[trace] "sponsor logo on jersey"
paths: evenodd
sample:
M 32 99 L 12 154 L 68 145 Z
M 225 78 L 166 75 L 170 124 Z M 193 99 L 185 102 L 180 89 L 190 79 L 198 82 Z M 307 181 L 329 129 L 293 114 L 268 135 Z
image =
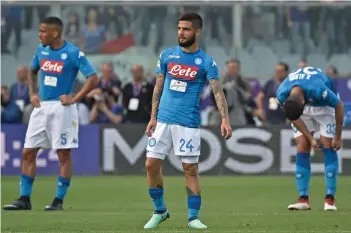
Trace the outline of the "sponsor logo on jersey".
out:
M 194 80 L 195 79 L 199 69 L 199 67 L 186 65 L 182 64 L 170 63 L 168 65 L 168 74 L 169 74 L 174 77 L 186 79 L 190 80 Z
M 63 66 L 64 64 L 63 62 L 50 60 L 43 59 L 42 61 L 41 59 L 41 70 L 45 72 L 60 74 L 61 74 L 63 70 Z

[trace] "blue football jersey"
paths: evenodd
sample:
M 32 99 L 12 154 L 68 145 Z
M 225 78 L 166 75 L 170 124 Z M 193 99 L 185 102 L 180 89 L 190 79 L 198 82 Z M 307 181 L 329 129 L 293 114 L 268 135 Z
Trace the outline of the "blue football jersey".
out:
M 61 95 L 71 94 L 76 78 L 78 71 L 80 71 L 86 78 L 97 72 L 88 61 L 83 52 L 81 52 L 79 48 L 69 42 L 65 42 L 63 46 L 57 50 L 53 50 L 48 46 L 39 45 L 37 49 L 31 65 L 33 70 L 39 71 L 39 96 L 43 101 L 58 100 Z
M 157 117 L 159 122 L 179 125 L 191 128 L 196 128 L 200 127 L 200 96 L 207 81 L 211 79 L 219 79 L 218 69 L 215 61 L 202 50 L 200 49 L 193 53 L 187 53 L 182 50 L 180 46 L 165 49 L 161 54 L 157 66 L 156 73 L 165 75 L 164 87 L 161 98 Z
M 280 104 L 282 104 L 286 101 L 290 94 L 291 89 L 295 86 L 298 86 L 303 89 L 305 97 L 306 105 L 315 106 L 329 106 L 335 108 L 339 101 L 333 81 L 318 68 L 310 67 L 304 67 L 306 68 L 299 69 L 289 74 L 287 78 L 282 82 L 277 91 L 277 99 Z

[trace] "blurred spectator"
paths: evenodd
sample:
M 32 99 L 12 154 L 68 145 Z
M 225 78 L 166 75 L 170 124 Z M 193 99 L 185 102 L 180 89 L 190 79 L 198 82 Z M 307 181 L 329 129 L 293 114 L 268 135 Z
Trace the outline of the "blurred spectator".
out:
M 307 53 L 309 48 L 308 45 L 311 33 L 309 18 L 309 15 L 307 11 L 309 7 L 297 7 L 293 6 L 288 9 L 287 16 L 288 26 L 290 27 L 291 31 L 291 35 L 293 46 L 293 52 L 297 53 L 299 52 L 297 49 L 300 43 L 299 40 L 300 35 L 302 36 L 304 48 L 303 49 L 304 55 Z
M 141 43 L 144 47 L 150 43 L 149 38 L 150 33 L 152 34 L 151 35 L 155 37 L 156 36 L 155 40 L 155 47 L 154 49 L 155 53 L 159 53 L 159 50 L 163 42 L 164 34 L 164 26 L 165 20 L 167 13 L 167 7 L 165 6 L 156 6 L 152 7 L 149 7 L 145 8 L 145 19 L 148 19 L 142 21 L 142 39 Z M 156 35 L 153 35 L 154 33 L 155 31 Z
M 11 86 L 10 91 L 11 100 L 15 101 L 15 102 L 19 107 L 22 112 L 24 108 L 30 101 L 29 92 L 29 88 L 27 83 L 27 79 L 28 67 L 23 65 L 22 65 L 18 68 L 17 73 L 17 81 Z
M 143 123 L 147 123 L 150 118 L 152 99 L 153 90 L 153 86 L 144 79 L 143 67 L 139 65 L 134 65 L 131 70 L 133 77 L 133 81 L 125 86 L 123 90 L 123 106 L 127 112 L 125 118 L 125 122 Z
M 245 82 L 240 74 L 240 61 L 235 59 L 227 61 L 226 65 L 227 71 L 223 79 L 224 84 L 223 88 L 228 102 L 228 106 L 230 121 L 233 124 L 241 125 L 246 123 L 245 109 L 245 105 L 248 99 L 249 95 L 249 85 Z
M 108 123 L 119 124 L 122 120 L 122 112 L 123 114 L 122 107 L 118 104 L 117 104 L 113 96 L 103 92 L 95 91 L 96 94 L 94 96 L 95 102 L 91 110 L 90 115 L 90 122 L 93 123 Z M 97 89 L 100 90 L 102 89 Z
M 105 7 L 103 16 L 103 20 L 105 27 L 105 28 L 109 30 L 109 32 L 114 31 L 114 38 L 117 38 L 123 35 L 126 27 L 129 27 L 130 23 L 130 17 L 128 13 L 126 12 L 122 6 L 111 6 L 113 5 Z
M 118 99 L 118 98 L 120 94 L 121 82 L 119 79 L 119 77 L 115 74 L 113 64 L 111 63 L 104 63 L 102 66 L 102 76 L 99 83 L 98 88 L 101 88 L 103 92 L 109 92 L 114 98 L 117 103 Z
M 275 78 L 270 79 L 265 85 L 258 95 L 256 101 L 260 117 L 266 120 L 267 124 L 283 124 L 286 122 L 284 113 L 280 107 L 276 99 L 276 92 L 282 81 L 287 77 L 289 70 L 288 64 L 283 63 L 278 63 L 276 66 Z
M 106 32 L 105 29 L 104 25 L 98 23 L 98 13 L 95 8 L 91 8 L 88 12 L 86 19 L 86 24 L 82 27 L 81 31 L 82 37 L 82 46 L 85 53 L 98 53 L 100 49 L 100 48 L 105 41 Z
M 33 11 L 36 10 L 38 14 L 39 21 L 43 20 L 50 11 L 50 6 L 40 5 L 36 5 L 38 6 L 25 6 L 24 9 L 24 15 L 25 13 L 24 22 L 24 26 L 26 30 L 32 29 L 33 15 Z
M 15 102 L 10 99 L 10 95 L 9 90 L 7 86 L 1 86 L 1 123 L 21 123 L 22 113 L 20 109 L 16 104 Z
M 297 66 L 299 69 L 302 68 L 307 67 L 307 65 L 308 65 L 306 60 L 302 59 L 304 60 L 302 60 L 299 62 L 298 62 Z
M 4 6 L 3 9 L 2 20 L 2 24 L 4 24 L 4 33 L 2 33 L 1 44 L 1 52 L 4 53 L 10 53 L 10 51 L 8 47 L 8 43 L 12 32 L 13 30 L 15 34 L 15 41 L 14 54 L 17 55 L 17 53 L 21 45 L 22 41 L 21 34 L 22 29 L 22 25 L 21 20 L 23 12 L 23 7 L 21 6 Z
M 229 60 L 226 64 L 227 72 L 223 79 L 224 84 L 223 88 L 228 102 L 229 114 L 232 122 L 240 125 L 249 123 L 251 124 L 255 124 L 253 119 L 256 114 L 255 110 L 256 106 L 251 96 L 250 91 L 250 87 L 249 85 L 240 74 L 240 61 L 235 59 Z
M 79 16 L 76 12 L 72 11 L 71 13 L 70 11 L 68 18 L 69 18 L 68 21 L 67 25 L 65 27 L 65 33 L 64 31 L 65 38 L 77 46 L 80 47 L 80 43 L 79 39 L 80 35 L 80 25 Z
M 327 76 L 333 79 L 336 79 L 338 75 L 338 71 L 336 67 L 332 65 L 329 65 L 326 70 L 325 73 L 326 71 Z

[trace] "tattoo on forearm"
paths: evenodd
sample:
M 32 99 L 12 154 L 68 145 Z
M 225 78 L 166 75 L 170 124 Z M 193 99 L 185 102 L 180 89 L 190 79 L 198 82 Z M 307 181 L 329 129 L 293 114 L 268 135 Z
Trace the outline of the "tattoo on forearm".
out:
M 228 116 L 228 107 L 226 99 L 222 87 L 221 89 L 220 81 L 216 79 L 211 79 L 209 82 L 213 93 L 215 98 L 217 107 L 219 112 L 220 112 L 222 118 L 227 118 Z
M 157 115 L 159 105 L 164 85 L 164 75 L 162 74 L 156 76 L 156 82 L 153 93 L 152 102 L 152 117 L 156 117 Z

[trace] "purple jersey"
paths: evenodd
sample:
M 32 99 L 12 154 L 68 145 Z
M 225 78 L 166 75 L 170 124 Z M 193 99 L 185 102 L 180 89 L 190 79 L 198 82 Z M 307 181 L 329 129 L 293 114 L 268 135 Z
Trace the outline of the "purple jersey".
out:
M 53 50 L 48 46 L 39 45 L 32 62 L 32 70 L 40 71 L 39 78 L 39 96 L 43 101 L 58 100 L 61 95 L 71 94 L 78 71 L 79 71 L 86 77 L 88 77 L 96 73 L 96 72 L 85 56 L 83 52 L 81 52 L 79 48 L 68 42 L 64 42 L 63 46 L 57 50 Z
M 200 125 L 200 96 L 207 81 L 213 79 L 219 79 L 218 69 L 215 61 L 202 50 L 200 49 L 193 53 L 186 53 L 178 46 L 164 50 L 161 54 L 157 66 L 156 73 L 165 75 L 164 87 L 161 98 L 157 117 L 159 122 L 179 125 L 191 128 L 198 128 Z

